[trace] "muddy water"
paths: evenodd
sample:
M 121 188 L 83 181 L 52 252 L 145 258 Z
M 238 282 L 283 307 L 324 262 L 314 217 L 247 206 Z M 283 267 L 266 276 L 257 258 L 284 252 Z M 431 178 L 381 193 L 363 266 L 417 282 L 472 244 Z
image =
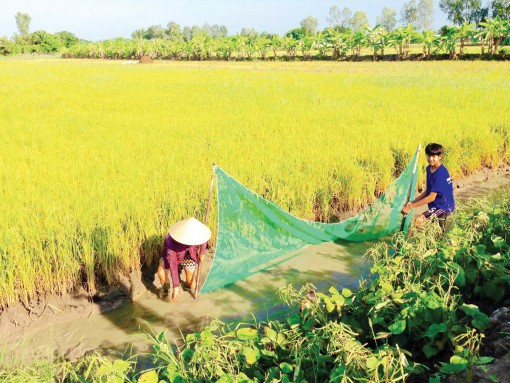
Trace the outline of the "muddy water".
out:
M 17 342 L 22 350 L 36 351 L 40 356 L 51 355 L 56 351 L 76 355 L 80 355 L 88 350 L 101 348 L 111 354 L 121 353 L 131 346 L 135 352 L 148 351 L 147 341 L 139 334 L 144 331 L 160 332 L 167 329 L 170 338 L 180 337 L 180 331 L 185 332 L 200 328 L 203 323 L 215 318 L 225 321 L 251 319 L 253 314 L 260 320 L 277 317 L 285 317 L 287 310 L 284 305 L 277 303 L 276 290 L 290 283 L 299 288 L 306 282 L 311 282 L 320 289 L 326 289 L 331 286 L 355 288 L 360 278 L 368 275 L 370 266 L 361 256 L 371 244 L 341 242 L 309 246 L 291 255 L 276 267 L 260 273 L 229 287 L 200 296 L 195 301 L 188 292 L 182 292 L 178 303 L 172 303 L 169 297 L 159 298 L 156 293 L 148 291 L 132 303 L 126 304 L 116 310 L 100 315 L 91 314 L 85 317 L 59 324 L 50 324 L 43 330 L 26 335 Z
M 145 331 L 159 332 L 166 330 L 171 338 L 179 338 L 181 333 L 198 329 L 206 322 L 214 318 L 225 321 L 251 319 L 252 315 L 262 320 L 268 317 L 284 317 L 287 309 L 277 301 L 275 292 L 278 288 L 291 283 L 298 287 L 307 282 L 313 283 L 320 291 L 331 286 L 355 288 L 358 284 L 360 278 L 368 276 L 370 265 L 361 257 L 372 244 L 341 242 L 310 246 L 290 255 L 276 267 L 253 276 L 232 286 L 200 296 L 195 300 L 186 292 L 182 292 L 178 303 L 171 302 L 169 298 L 161 298 L 153 291 L 147 291 L 133 302 L 105 314 L 97 314 L 99 310 L 93 310 L 79 318 L 65 322 L 57 321 L 40 326 L 41 330 L 30 330 L 18 339 L 0 347 L 10 353 L 16 350 L 25 357 L 36 353 L 41 357 L 62 354 L 78 356 L 89 350 L 100 349 L 112 355 L 120 354 L 130 348 L 136 353 L 148 351 L 148 344 L 141 334 Z M 487 195 L 490 191 L 510 185 L 510 172 L 490 179 L 480 179 L 470 185 L 456 190 L 456 197 L 462 200 Z

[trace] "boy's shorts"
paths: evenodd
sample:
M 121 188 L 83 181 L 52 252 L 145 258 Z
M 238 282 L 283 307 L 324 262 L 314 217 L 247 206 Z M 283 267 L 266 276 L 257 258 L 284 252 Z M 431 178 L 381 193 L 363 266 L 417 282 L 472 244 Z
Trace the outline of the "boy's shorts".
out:
M 428 220 L 434 217 L 437 218 L 442 228 L 443 227 L 447 218 L 451 213 L 442 209 L 439 209 L 434 207 L 428 210 L 423 213 L 424 217 Z

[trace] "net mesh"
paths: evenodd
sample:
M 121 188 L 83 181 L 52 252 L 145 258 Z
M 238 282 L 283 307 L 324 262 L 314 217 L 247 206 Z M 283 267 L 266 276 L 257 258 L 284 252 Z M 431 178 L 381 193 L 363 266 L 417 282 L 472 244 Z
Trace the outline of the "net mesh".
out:
M 399 229 L 407 230 L 411 214 L 403 221 L 400 211 L 408 200 L 413 198 L 417 179 L 414 175 L 416 171 L 417 152 L 411 162 L 378 200 L 358 215 L 338 223 L 321 223 L 304 220 L 296 217 L 242 185 L 220 168 L 216 166 L 216 178 L 218 202 L 218 234 L 215 253 L 210 271 L 200 292 L 206 293 L 229 285 L 270 267 L 284 259 L 288 259 L 288 255 L 305 246 L 341 240 L 362 242 L 381 238 Z

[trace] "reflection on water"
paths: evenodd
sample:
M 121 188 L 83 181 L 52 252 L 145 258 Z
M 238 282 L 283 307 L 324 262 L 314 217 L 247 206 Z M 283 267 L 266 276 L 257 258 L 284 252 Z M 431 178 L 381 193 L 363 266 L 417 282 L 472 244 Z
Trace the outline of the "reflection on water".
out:
M 195 301 L 186 291 L 182 292 L 178 304 L 172 303 L 169 297 L 160 298 L 152 292 L 148 292 L 133 303 L 126 304 L 115 310 L 101 315 L 92 315 L 65 323 L 53 323 L 39 333 L 26 335 L 23 340 L 25 344 L 30 345 L 29 349 L 52 355 L 56 349 L 60 354 L 72 349 L 77 353 L 99 348 L 116 355 L 133 346 L 134 353 L 147 351 L 148 346 L 141 332 L 151 330 L 157 333 L 166 329 L 170 338 L 179 339 L 182 333 L 196 330 L 214 318 L 225 321 L 242 320 L 251 320 L 253 314 L 258 320 L 265 320 L 269 317 L 284 317 L 288 309 L 277 301 L 276 289 L 292 283 L 298 288 L 303 284 L 309 282 L 315 285 L 320 290 L 326 290 L 333 285 L 339 288 L 345 287 L 356 288 L 360 278 L 368 275 L 370 266 L 362 257 L 370 243 L 326 243 L 301 249 L 299 254 L 245 280 L 219 290 L 200 296 Z

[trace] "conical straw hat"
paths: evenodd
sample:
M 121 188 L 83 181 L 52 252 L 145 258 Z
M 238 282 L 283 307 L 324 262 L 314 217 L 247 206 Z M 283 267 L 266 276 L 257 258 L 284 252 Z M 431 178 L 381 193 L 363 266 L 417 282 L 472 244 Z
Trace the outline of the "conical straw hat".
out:
M 189 245 L 200 245 L 206 242 L 210 239 L 211 235 L 211 230 L 205 225 L 196 219 L 192 217 L 187 219 L 180 221 L 171 226 L 169 230 L 169 233 L 174 240 L 182 244 Z

